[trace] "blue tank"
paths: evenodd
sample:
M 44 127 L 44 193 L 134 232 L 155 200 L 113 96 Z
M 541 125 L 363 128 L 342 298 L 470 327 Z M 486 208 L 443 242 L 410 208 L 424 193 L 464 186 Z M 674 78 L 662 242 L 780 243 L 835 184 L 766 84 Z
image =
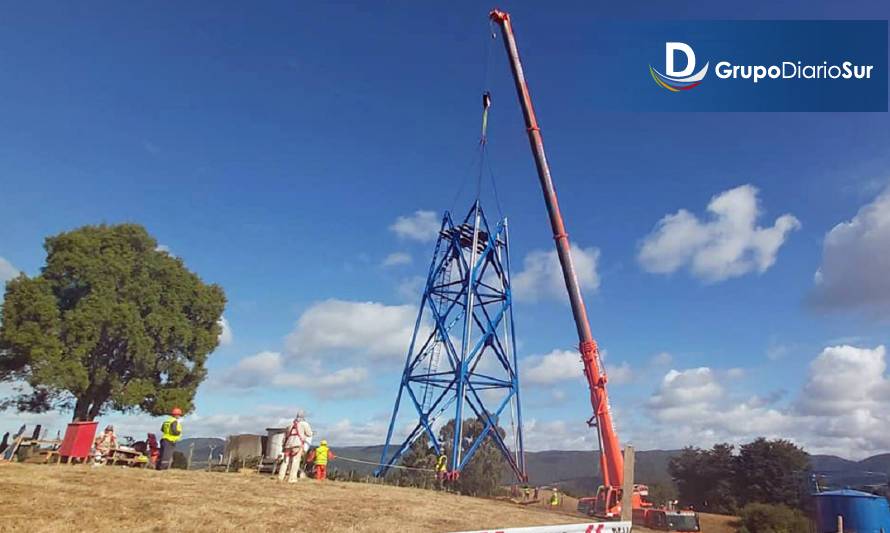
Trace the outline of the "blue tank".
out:
M 890 510 L 887 499 L 869 493 L 847 489 L 814 494 L 817 526 L 817 533 L 833 533 L 837 531 L 837 516 L 843 516 L 844 531 L 854 533 L 890 533 Z

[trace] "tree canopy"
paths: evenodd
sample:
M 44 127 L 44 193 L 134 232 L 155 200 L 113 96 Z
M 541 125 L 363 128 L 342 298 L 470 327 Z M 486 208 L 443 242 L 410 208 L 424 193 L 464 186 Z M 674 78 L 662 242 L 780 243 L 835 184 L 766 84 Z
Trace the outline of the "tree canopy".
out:
M 738 455 L 734 453 L 734 446 L 727 444 L 718 444 L 709 450 L 690 447 L 684 449 L 680 455 L 671 459 L 669 466 L 669 472 L 677 485 L 680 502 L 700 510 L 719 513 L 735 513 L 739 508 L 752 503 L 778 504 L 794 507 L 801 505 L 800 474 L 809 467 L 809 456 L 803 449 L 786 440 L 770 440 L 759 438 L 752 442 L 740 446 Z
M 189 412 L 198 386 L 206 376 L 205 361 L 218 344 L 220 321 L 227 299 L 218 285 L 208 285 L 186 268 L 182 260 L 158 249 L 157 241 L 141 226 L 133 224 L 87 226 L 45 239 L 46 263 L 40 275 L 30 278 L 22 274 L 7 283 L 0 327 L 0 380 L 26 383 L 23 394 L 5 400 L 4 407 L 12 405 L 24 411 L 41 412 L 53 409 L 73 409 L 73 419 L 91 420 L 108 409 L 123 411 L 141 410 L 154 415 L 162 414 L 177 406 Z
M 505 473 L 506 463 L 493 438 L 489 435 L 479 446 L 470 461 L 464 468 L 456 481 L 449 481 L 449 487 L 463 494 L 478 496 L 490 496 L 496 493 Z M 437 456 L 426 433 L 422 433 L 413 443 L 402 459 L 402 466 L 432 470 L 436 463 Z M 426 486 L 430 474 L 409 470 L 399 472 L 395 479 L 399 484 L 413 486 Z M 455 424 L 453 418 L 439 429 L 438 438 L 449 458 L 454 434 Z M 484 425 L 480 420 L 473 418 L 464 420 L 462 435 L 465 441 L 472 441 L 483 431 Z M 503 438 L 505 432 L 501 427 L 496 428 Z

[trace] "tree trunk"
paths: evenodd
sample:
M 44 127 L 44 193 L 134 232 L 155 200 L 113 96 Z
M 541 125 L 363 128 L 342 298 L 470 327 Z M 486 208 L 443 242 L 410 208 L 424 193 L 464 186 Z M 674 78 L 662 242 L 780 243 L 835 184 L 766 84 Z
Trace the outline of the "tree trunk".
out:
M 89 401 L 82 397 L 77 399 L 72 420 L 73 421 L 78 421 L 87 420 L 89 409 Z

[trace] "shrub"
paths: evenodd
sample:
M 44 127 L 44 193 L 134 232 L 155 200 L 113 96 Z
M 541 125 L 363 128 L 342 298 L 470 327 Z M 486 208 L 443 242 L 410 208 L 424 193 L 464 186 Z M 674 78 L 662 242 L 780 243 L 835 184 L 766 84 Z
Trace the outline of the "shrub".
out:
M 753 503 L 746 506 L 741 510 L 738 533 L 810 533 L 810 522 L 802 512 L 783 505 L 777 505 L 757 503 Z

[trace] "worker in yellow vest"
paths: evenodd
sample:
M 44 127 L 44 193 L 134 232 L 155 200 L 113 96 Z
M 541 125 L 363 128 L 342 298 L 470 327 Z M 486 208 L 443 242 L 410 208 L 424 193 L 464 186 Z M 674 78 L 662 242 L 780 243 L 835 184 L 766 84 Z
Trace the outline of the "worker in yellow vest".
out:
M 326 440 L 322 440 L 319 445 L 315 450 L 314 458 L 315 474 L 315 480 L 326 480 L 326 468 L 329 461 L 336 458 L 335 454 L 329 448 Z
M 556 507 L 560 505 L 560 494 L 559 496 L 558 488 L 554 487 L 550 498 L 550 506 L 552 507 Z
M 182 435 L 182 423 L 181 425 L 182 410 L 178 407 L 174 407 L 171 412 L 171 416 L 166 419 L 161 428 L 160 455 L 157 465 L 157 470 L 164 470 L 170 468 L 175 448 L 175 443 L 181 439 Z
M 447 455 L 443 452 L 438 456 L 436 466 L 436 476 L 439 481 L 443 480 L 447 471 Z

